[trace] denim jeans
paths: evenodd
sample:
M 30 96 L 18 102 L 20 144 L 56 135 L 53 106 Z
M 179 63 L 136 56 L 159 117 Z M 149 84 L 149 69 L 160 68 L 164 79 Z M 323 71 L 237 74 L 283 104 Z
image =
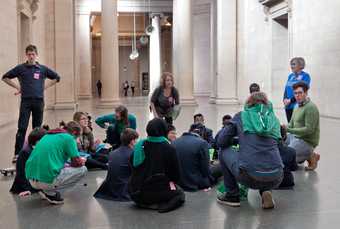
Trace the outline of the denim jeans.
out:
M 42 99 L 26 98 L 22 98 L 21 100 L 19 116 L 18 125 L 18 129 L 16 134 L 15 151 L 15 156 L 19 153 L 23 146 L 25 139 L 25 137 L 28 126 L 31 113 L 32 113 L 32 129 L 36 127 L 40 127 L 42 125 L 44 108 L 44 100 Z
M 255 171 L 247 171 L 239 167 L 239 154 L 236 150 L 231 147 L 225 149 L 220 151 L 219 158 L 221 165 L 222 170 L 224 177 L 224 182 L 225 186 L 229 191 L 228 193 L 232 195 L 239 195 L 239 187 L 237 183 L 238 182 L 252 189 L 260 190 L 260 195 L 264 191 L 269 191 L 274 188 L 278 187 L 281 182 L 283 177 L 283 172 L 281 168 L 271 176 L 266 175 L 262 177 L 256 176 Z
M 303 140 L 296 137 L 292 134 L 288 134 L 286 142 L 288 145 L 290 147 L 296 150 L 296 161 L 299 163 L 301 163 L 305 161 L 306 160 L 310 159 L 311 156 L 314 150 L 314 148 L 306 142 Z

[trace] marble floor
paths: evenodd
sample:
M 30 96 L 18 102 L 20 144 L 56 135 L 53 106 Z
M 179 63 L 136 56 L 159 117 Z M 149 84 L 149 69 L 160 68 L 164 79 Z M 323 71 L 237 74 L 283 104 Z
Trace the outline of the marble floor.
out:
M 36 195 L 24 198 L 11 195 L 8 191 L 14 177 L 0 177 L 0 229 L 59 228 L 81 228 L 102 229 L 106 228 L 133 229 L 154 229 L 158 228 L 167 229 L 243 228 L 248 229 L 253 228 L 262 229 L 273 228 L 277 229 L 316 228 L 337 228 L 340 223 L 340 180 L 337 161 L 340 157 L 339 149 L 336 143 L 340 138 L 340 121 L 321 118 L 321 143 L 317 150 L 321 155 L 321 162 L 316 172 L 306 172 L 301 169 L 295 173 L 296 185 L 293 190 L 273 191 L 277 209 L 268 211 L 261 210 L 260 199 L 256 191 L 250 191 L 248 202 L 242 202 L 240 208 L 232 208 L 217 204 L 215 189 L 208 192 L 187 193 L 186 197 L 187 201 L 183 207 L 170 213 L 162 214 L 153 211 L 136 209 L 132 203 L 123 203 L 98 200 L 92 197 L 107 173 L 103 171 L 95 171 L 89 172 L 84 181 L 64 194 L 65 204 L 60 206 L 52 206 L 43 201 Z M 241 108 L 234 106 L 211 105 L 206 98 L 197 98 L 199 106 L 189 107 L 183 107 L 181 115 L 175 123 L 179 134 L 186 130 L 192 122 L 192 114 L 199 112 L 205 115 L 206 125 L 215 131 L 220 128 L 222 115 L 236 113 Z M 8 167 L 12 156 L 16 124 L 14 123 L 0 128 L 0 142 L 2 150 L 0 157 L 0 167 Z M 145 98 L 138 97 L 121 100 L 128 108 L 130 112 L 136 114 L 138 123 L 138 130 L 143 137 L 145 133 L 144 128 L 150 116 Z M 46 123 L 53 127 L 61 120 L 69 121 L 72 116 L 73 111 L 47 111 L 45 117 Z M 79 110 L 88 111 L 94 116 L 113 112 L 109 109 L 96 109 L 96 100 L 86 100 L 79 103 Z M 100 138 L 104 137 L 104 132 L 94 124 L 96 136 Z M 279 111 L 277 113 L 281 120 L 284 120 L 283 112 Z M 87 186 L 82 185 L 87 182 Z

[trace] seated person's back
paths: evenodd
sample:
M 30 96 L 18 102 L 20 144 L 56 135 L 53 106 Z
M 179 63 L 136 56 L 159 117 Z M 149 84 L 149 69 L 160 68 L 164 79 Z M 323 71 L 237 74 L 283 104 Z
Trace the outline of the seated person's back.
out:
M 179 138 L 173 142 L 173 144 L 176 150 L 178 159 L 179 159 L 180 169 L 181 176 L 179 185 L 185 190 L 190 191 L 195 191 L 206 188 L 210 187 L 212 178 L 209 166 L 210 162 L 209 153 L 209 146 L 207 142 L 201 138 L 199 134 L 194 132 L 194 127 L 199 125 L 193 124 L 189 132 L 185 133 Z
M 127 127 L 122 133 L 121 138 L 122 146 L 121 146 L 109 154 L 109 163 L 107 176 L 103 183 L 94 195 L 94 197 L 99 198 L 110 200 L 119 201 L 129 201 L 130 199 L 127 188 L 128 180 L 131 174 L 129 166 L 129 159 L 133 151 L 133 147 L 138 136 L 137 132 Z

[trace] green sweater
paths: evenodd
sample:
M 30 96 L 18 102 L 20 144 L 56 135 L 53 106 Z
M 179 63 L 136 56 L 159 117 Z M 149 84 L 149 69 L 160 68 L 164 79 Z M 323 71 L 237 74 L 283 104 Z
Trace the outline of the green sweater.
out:
M 320 134 L 319 113 L 318 109 L 314 103 L 309 100 L 307 100 L 304 105 L 298 107 L 294 109 L 292 117 L 287 130 L 290 133 L 303 140 L 315 148 L 319 143 Z

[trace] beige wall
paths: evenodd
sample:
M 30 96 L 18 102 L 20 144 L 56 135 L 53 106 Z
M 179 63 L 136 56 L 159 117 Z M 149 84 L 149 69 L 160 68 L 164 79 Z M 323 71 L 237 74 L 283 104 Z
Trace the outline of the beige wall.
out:
M 17 8 L 16 1 L 10 0 L 3 0 L 0 6 L 1 13 L 0 16 L 0 25 L 1 31 L 7 31 L 0 36 L 0 42 L 1 46 L 0 51 L 0 70 L 1 76 L 11 68 L 15 66 L 18 62 L 18 55 L 17 24 Z M 7 123 L 11 121 L 15 121 L 18 115 L 18 97 L 14 96 L 15 89 L 11 88 L 1 81 L 0 84 L 0 102 L 1 106 L 0 113 L 0 126 Z M 12 20 L 7 20 L 10 18 Z
M 278 16 L 282 10 L 278 7 L 267 15 L 262 5 L 257 1 L 240 0 L 238 3 L 238 94 L 242 103 L 248 95 L 248 87 L 251 82 L 255 82 L 259 83 L 263 90 L 267 92 L 274 103 L 275 107 L 282 107 L 281 99 L 283 94 L 284 86 L 290 71 L 289 66 L 289 59 L 294 56 L 303 56 L 306 61 L 306 71 L 310 73 L 312 80 L 310 93 L 312 100 L 316 102 L 322 115 L 340 118 L 340 108 L 338 100 L 340 96 L 340 79 L 338 76 L 340 72 L 340 47 L 339 43 L 340 37 L 340 22 L 338 19 L 338 10 L 340 7 L 340 1 L 336 0 L 329 0 L 325 2 L 314 0 L 307 0 L 291 1 L 292 3 L 288 9 L 291 9 L 289 20 L 289 28 L 287 32 L 287 41 L 277 40 L 277 34 L 282 32 L 271 18 Z M 285 66 L 283 65 L 285 53 L 288 53 L 287 61 Z M 277 48 L 283 52 L 278 56 Z M 326 14 L 319 12 L 328 12 Z

